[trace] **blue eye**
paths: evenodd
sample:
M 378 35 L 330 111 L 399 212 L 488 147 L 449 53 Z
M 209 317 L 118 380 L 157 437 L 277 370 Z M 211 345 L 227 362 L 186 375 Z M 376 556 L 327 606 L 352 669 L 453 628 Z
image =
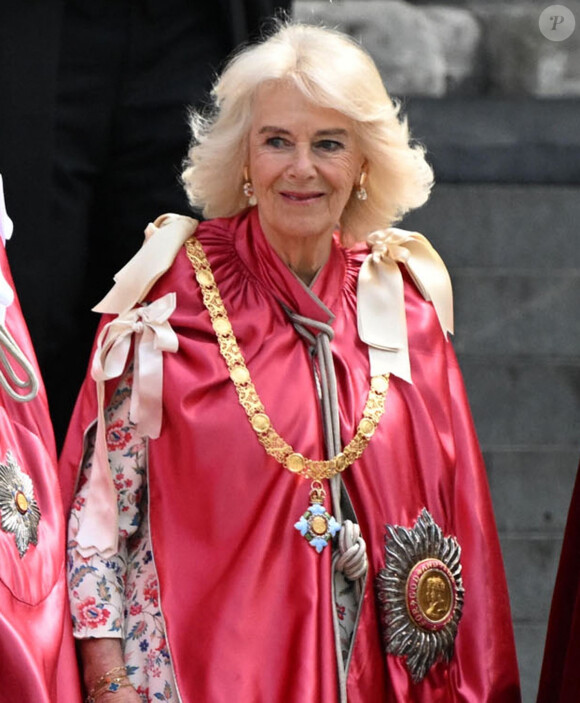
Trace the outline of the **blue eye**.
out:
M 280 149 L 285 147 L 289 143 L 284 138 L 277 136 L 275 137 L 271 137 L 266 140 L 266 144 L 276 149 Z
M 316 142 L 315 147 L 323 151 L 332 152 L 339 151 L 344 149 L 344 144 L 339 141 L 326 139 Z

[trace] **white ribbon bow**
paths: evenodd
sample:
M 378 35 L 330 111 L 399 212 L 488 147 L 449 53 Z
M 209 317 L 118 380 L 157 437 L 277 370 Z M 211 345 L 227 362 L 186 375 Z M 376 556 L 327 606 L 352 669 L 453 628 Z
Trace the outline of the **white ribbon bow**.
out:
M 194 219 L 169 213 L 162 215 L 148 225 L 145 231 L 146 240 L 141 248 L 123 268 L 114 275 L 115 284 L 103 299 L 93 308 L 94 312 L 120 314 L 130 309 L 143 300 L 158 278 L 170 268 L 179 250 L 188 238 L 194 234 L 198 224 Z
M 130 419 L 137 424 L 140 435 L 155 438 L 160 435 L 162 419 L 163 351 L 176 352 L 179 341 L 168 320 L 176 307 L 176 293 L 169 293 L 149 305 L 139 306 L 154 284 L 170 267 L 183 244 L 195 231 L 198 223 L 190 218 L 169 214 L 160 217 L 146 228 L 146 243 L 137 253 L 115 276 L 115 286 L 93 310 L 118 315 L 100 332 L 92 366 L 92 377 L 96 381 L 98 406 L 97 431 L 93 461 L 88 480 L 82 490 L 85 500 L 74 537 L 79 553 L 86 558 L 98 552 L 107 559 L 117 552 L 118 536 L 117 496 L 108 461 L 104 407 L 105 381 L 121 376 L 127 363 L 133 336 L 135 341 L 134 362 L 134 378 L 131 398 Z
M 404 265 L 424 298 L 432 302 L 445 336 L 453 331 L 453 316 L 452 287 L 448 272 L 441 258 L 425 237 L 419 234 L 393 228 L 374 232 L 368 236 L 367 241 L 372 250 L 363 263 L 359 272 L 357 298 L 359 337 L 368 345 L 371 375 L 392 373 L 407 381 L 412 383 L 409 355 L 403 279 L 397 261 Z
M 3 245 L 12 236 L 14 227 L 11 219 L 8 215 L 6 208 L 4 196 L 3 181 L 1 173 L 0 176 L 0 237 Z
M 0 240 L 3 247 L 7 241 L 12 235 L 13 231 L 13 224 L 6 210 L 3 187 L 3 181 L 0 173 Z M 11 287 L 0 271 L 0 324 L 4 324 L 6 309 L 14 302 L 14 293 Z
M 97 432 L 93 462 L 85 489 L 85 504 L 79 520 L 78 530 L 75 536 L 79 553 L 85 557 L 98 552 L 106 559 L 117 552 L 118 522 L 116 492 L 109 466 L 108 458 L 104 409 L 105 381 L 121 376 L 125 368 L 134 336 L 134 378 L 131 398 L 130 417 L 141 435 L 155 438 L 160 435 L 162 414 L 162 376 L 164 351 L 175 352 L 178 348 L 178 338 L 168 321 L 176 306 L 176 293 L 169 293 L 149 305 L 130 310 L 115 319 L 104 327 L 99 336 L 92 366 L 92 376 L 97 384 L 98 413 Z
M 178 348 L 177 336 L 168 321 L 176 306 L 176 293 L 169 293 L 149 305 L 133 309 L 119 316 L 105 326 L 99 336 L 92 366 L 92 376 L 99 386 L 103 387 L 105 381 L 119 377 L 125 368 L 131 345 L 131 336 L 135 334 L 134 373 L 130 412 L 131 420 L 136 424 L 141 435 L 157 439 L 161 428 L 163 351 L 175 352 Z

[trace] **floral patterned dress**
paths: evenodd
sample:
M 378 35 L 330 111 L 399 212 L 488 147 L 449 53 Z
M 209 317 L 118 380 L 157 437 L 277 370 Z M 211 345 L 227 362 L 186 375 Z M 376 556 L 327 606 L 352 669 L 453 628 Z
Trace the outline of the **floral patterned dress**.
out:
M 118 497 L 119 521 L 119 551 L 113 558 L 105 559 L 97 555 L 87 558 L 80 556 L 72 539 L 68 541 L 69 591 L 75 638 L 118 638 L 122 640 L 125 661 L 131 682 L 144 701 L 179 701 L 159 602 L 158 585 L 149 533 L 146 475 L 147 455 L 146 441 L 137 432 L 129 417 L 132 377 L 131 369 L 121 381 L 106 410 L 107 444 L 110 464 Z M 336 610 L 340 627 L 341 649 L 346 660 L 356 618 L 356 603 L 352 590 L 343 580 L 336 588 Z M 81 475 L 70 517 L 69 527 L 78 521 L 85 502 L 85 485 L 91 468 L 94 448 L 94 428 L 87 436 Z
M 147 516 L 146 459 L 146 441 L 137 434 L 129 418 L 130 397 L 132 377 L 127 375 L 117 389 L 106 411 L 108 452 L 118 496 L 119 520 L 119 553 L 106 560 L 97 555 L 85 559 L 77 552 L 75 542 L 68 543 L 69 588 L 75 638 L 101 637 L 122 639 L 129 679 L 144 701 L 178 701 L 178 697 L 165 635 L 165 629 L 158 596 L 158 586 L 151 548 Z M 85 499 L 82 491 L 92 464 L 94 432 L 87 441 L 80 482 L 72 509 L 70 523 L 78 521 Z

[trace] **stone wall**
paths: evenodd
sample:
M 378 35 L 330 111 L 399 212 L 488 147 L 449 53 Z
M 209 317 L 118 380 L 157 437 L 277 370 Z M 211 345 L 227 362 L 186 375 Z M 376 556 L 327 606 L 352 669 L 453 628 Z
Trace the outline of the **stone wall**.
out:
M 575 223 L 580 219 L 580 184 L 568 186 L 465 183 L 439 184 L 427 206 L 408 217 L 403 225 L 426 233 L 448 264 L 454 285 L 457 334 L 454 340 L 486 462 L 509 585 L 524 703 L 535 701 L 547 621 L 568 506 L 579 457 L 580 421 L 580 328 L 577 309 L 580 298 L 580 266 Z
M 580 2 L 564 2 L 574 12 L 578 25 L 571 37 L 558 43 L 542 36 L 538 20 L 548 1 L 405 2 L 390 0 L 295 0 L 295 13 L 300 19 L 339 27 L 357 37 L 375 58 L 390 92 L 403 100 L 413 135 L 425 144 L 438 181 L 428 205 L 404 219 L 403 226 L 426 233 L 448 264 L 454 282 L 457 332 L 454 341 L 465 379 L 487 467 L 508 577 L 522 682 L 524 703 L 535 701 L 550 602 L 571 491 L 580 453 L 580 327 L 577 310 L 580 299 L 580 127 Z
M 580 1 L 568 0 L 565 4 L 575 16 L 579 26 L 567 40 L 554 41 L 542 36 L 539 25 L 541 12 L 549 3 L 545 0 L 538 2 L 489 2 L 475 0 L 462 2 L 419 3 L 400 0 L 296 0 L 294 14 L 299 20 L 337 27 L 360 39 L 375 60 L 392 95 L 417 95 L 439 97 L 450 95 L 513 95 L 543 97 L 566 96 L 580 96 Z

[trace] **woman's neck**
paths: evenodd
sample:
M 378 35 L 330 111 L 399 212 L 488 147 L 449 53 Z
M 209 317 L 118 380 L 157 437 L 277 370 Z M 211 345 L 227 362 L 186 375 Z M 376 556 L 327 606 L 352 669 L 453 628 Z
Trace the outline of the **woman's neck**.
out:
M 306 285 L 310 284 L 318 272 L 325 264 L 329 258 L 332 238 L 332 233 L 319 237 L 293 237 L 289 236 L 279 237 L 273 232 L 269 232 L 264 227 L 264 235 L 274 250 L 282 260 Z
M 318 256 L 318 252 L 293 250 L 288 253 L 277 251 L 278 254 L 291 270 L 308 286 L 309 286 L 319 271 L 324 265 L 328 259 L 329 253 L 329 246 L 326 250 Z

